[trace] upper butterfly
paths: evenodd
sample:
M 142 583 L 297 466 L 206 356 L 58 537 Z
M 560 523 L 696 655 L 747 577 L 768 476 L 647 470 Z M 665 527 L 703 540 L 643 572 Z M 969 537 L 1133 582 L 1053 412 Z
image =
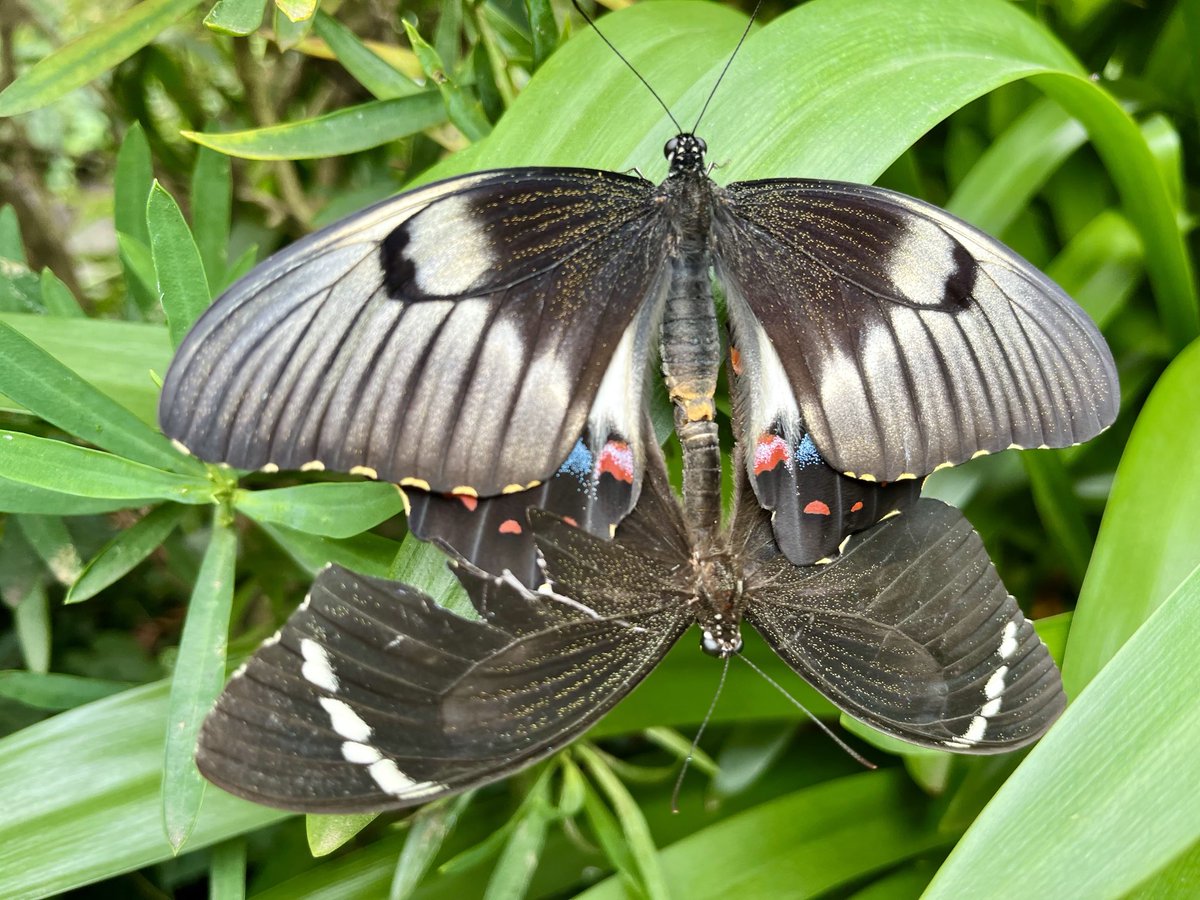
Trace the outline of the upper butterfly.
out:
M 182 344 L 166 376 L 159 411 L 163 430 L 198 456 L 242 468 L 333 468 L 408 485 L 414 532 L 441 539 L 490 572 L 510 567 L 528 584 L 536 577 L 526 507 L 546 507 L 607 538 L 638 500 L 646 452 L 639 431 L 656 339 L 685 455 L 685 507 L 695 534 L 714 535 L 719 517 L 719 455 L 714 400 L 721 358 L 710 272 L 724 285 L 730 330 L 730 364 L 740 402 L 741 461 L 785 555 L 800 566 L 834 555 L 845 537 L 914 502 L 925 474 L 979 455 L 1014 447 L 1062 447 L 1088 439 L 1113 422 L 1119 405 L 1114 360 L 1096 327 L 1058 286 L 1002 244 L 933 205 L 877 187 L 818 180 L 764 180 L 719 186 L 707 175 L 704 140 L 684 132 L 666 143 L 670 175 L 658 186 L 638 176 L 589 169 L 515 168 L 473 174 L 426 186 L 370 207 L 285 249 L 233 286 L 204 314 Z M 542 484 L 537 497 L 503 498 Z M 478 516 L 479 497 L 499 497 Z

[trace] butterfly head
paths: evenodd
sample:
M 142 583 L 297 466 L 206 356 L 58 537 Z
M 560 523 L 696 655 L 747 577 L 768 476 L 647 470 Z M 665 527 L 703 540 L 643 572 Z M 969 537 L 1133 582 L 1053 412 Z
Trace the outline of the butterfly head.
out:
M 701 648 L 707 654 L 721 659 L 725 659 L 739 652 L 743 645 L 739 626 L 734 620 L 710 622 L 703 625 Z
M 688 133 L 680 133 L 668 141 L 664 147 L 664 153 L 670 165 L 669 177 L 674 177 L 682 174 L 702 172 L 705 164 L 704 158 L 707 148 L 705 141 L 696 135 Z

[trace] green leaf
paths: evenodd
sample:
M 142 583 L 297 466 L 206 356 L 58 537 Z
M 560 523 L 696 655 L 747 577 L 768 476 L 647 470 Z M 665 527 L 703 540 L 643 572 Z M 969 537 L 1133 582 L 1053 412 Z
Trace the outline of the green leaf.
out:
M 1197 386 L 1200 382 L 1200 340 L 1183 351 L 1162 375 L 1138 417 L 1120 462 L 1086 579 L 1082 587 L 1065 654 L 1063 674 L 1069 697 L 1077 695 L 1196 565 L 1200 564 L 1200 543 L 1194 537 L 1200 533 L 1200 477 L 1171 477 L 1169 490 L 1163 490 L 1164 473 L 1186 472 L 1186 460 L 1193 459 L 1200 442 L 1200 419 L 1197 415 Z
M 132 685 L 126 682 L 116 682 L 65 674 L 31 672 L 19 670 L 0 671 L 0 696 L 36 708 L 58 711 L 77 707 L 129 689 Z
M 1048 275 L 1065 288 L 1101 328 L 1105 327 L 1127 303 L 1144 274 L 1144 258 L 1139 237 L 1126 218 L 1115 210 L 1105 210 L 1078 232 L 1045 270 Z
M 1034 500 L 1042 523 L 1058 551 L 1073 584 L 1077 586 L 1083 583 L 1092 550 L 1092 537 L 1074 491 L 1069 474 L 1057 450 L 1030 450 L 1021 454 L 1021 460 L 1029 477 Z
M 149 245 L 129 235 L 118 232 L 117 237 L 119 254 L 126 277 L 126 285 L 131 299 L 143 317 L 153 319 L 162 314 L 157 299 L 157 286 L 153 258 Z
M 212 498 L 212 485 L 203 477 L 187 477 L 131 461 L 118 456 L 18 432 L 0 431 L 0 477 L 45 489 L 78 496 L 105 499 L 137 500 L 143 503 L 154 497 L 188 504 L 209 503 Z
M 203 473 L 203 464 L 176 451 L 161 434 L 149 427 L 128 409 L 106 395 L 4 321 L 0 321 L 0 390 L 34 414 L 85 441 L 147 465 L 189 473 Z M 93 343 L 101 330 L 99 323 L 82 320 L 69 323 L 79 328 L 80 336 L 89 335 Z M 102 349 L 108 356 L 107 364 L 111 366 L 115 347 L 105 344 Z M 61 329 L 68 323 L 49 323 Z
M 351 537 L 403 512 L 403 504 L 396 485 L 380 482 L 313 484 L 259 491 L 239 491 L 235 497 L 235 504 L 238 510 L 259 521 L 280 524 L 300 531 L 337 538 Z
M 21 233 L 19 220 L 15 210 L 11 205 L 6 203 L 0 206 L 0 258 L 17 262 L 28 265 Z
M 313 118 L 251 130 L 221 133 L 182 132 L 183 136 L 206 147 L 240 158 L 266 160 L 323 158 L 354 153 L 424 131 L 446 121 L 446 111 L 439 95 L 432 90 L 391 100 L 375 101 L 339 110 Z
M 64 603 L 71 604 L 89 599 L 124 576 L 159 547 L 186 514 L 186 508 L 179 505 L 163 505 L 153 510 L 109 541 L 85 566 L 68 591 Z
M 70 91 L 87 83 L 118 64 L 149 43 L 163 30 L 196 5 L 198 0 L 143 0 L 135 6 L 113 17 L 42 59 L 0 92 L 0 117 L 12 116 L 47 105 Z
M 168 841 L 176 853 L 185 844 L 193 830 L 199 814 L 205 783 L 193 761 L 199 731 L 204 717 L 215 701 L 225 682 L 226 655 L 237 549 L 237 534 L 226 521 L 226 513 L 219 507 L 214 510 L 212 533 L 190 601 L 171 685 L 162 782 L 162 819 Z
M 823 895 L 953 840 L 953 835 L 940 835 L 930 817 L 921 815 L 929 803 L 899 770 L 891 769 L 834 779 L 757 806 L 679 840 L 658 853 L 663 875 L 674 896 L 696 899 L 777 896 L 786 886 L 786 896 L 797 899 Z M 580 895 L 581 900 L 625 897 L 618 880 L 612 877 Z M 1012 868 L 1012 856 L 996 854 Z
M 473 799 L 474 793 L 469 792 L 457 797 L 434 802 L 421 807 L 410 820 L 409 832 L 398 860 L 389 891 L 389 900 L 406 900 L 414 893 L 440 851 L 446 839 L 453 831 L 461 815 Z
M 525 896 L 541 859 L 550 822 L 548 780 L 543 777 L 535 785 L 531 796 L 534 802 L 525 804 L 507 839 L 488 882 L 483 900 L 506 900 Z
M 558 30 L 554 15 L 553 7 L 549 0 L 525 0 L 525 7 L 529 22 L 532 39 L 534 69 L 540 67 L 556 48 L 558 39 Z
M 292 22 L 302 22 L 312 18 L 316 10 L 318 0 L 275 0 L 276 7 Z
M 97 514 L 142 505 L 144 501 L 140 498 L 130 499 L 86 499 L 81 497 L 0 478 L 0 513 L 27 513 L 43 515 L 66 515 L 73 516 Z
M 229 157 L 200 146 L 197 152 L 191 186 L 191 205 L 196 246 L 203 264 L 207 283 L 212 289 L 225 282 L 226 256 L 229 239 L 232 196 L 232 175 Z
M 218 845 L 212 851 L 210 868 L 209 895 L 212 900 L 244 900 L 246 885 L 246 842 L 242 839 L 235 839 Z
M 49 669 L 51 644 L 51 627 L 48 599 L 43 578 L 39 577 L 32 584 L 26 595 L 21 599 L 13 613 L 14 629 L 26 668 L 32 673 L 45 674 Z
M 114 222 L 117 232 L 135 238 L 145 245 L 149 245 L 149 233 L 146 220 L 146 205 L 154 180 L 150 146 L 140 123 L 134 122 L 127 131 L 118 152 L 114 177 Z
M 321 857 L 333 852 L 352 839 L 364 828 L 377 818 L 377 813 L 352 815 L 322 815 L 310 814 L 305 817 L 306 834 L 309 850 L 314 857 Z
M 266 0 L 218 0 L 204 19 L 204 24 L 213 31 L 234 36 L 243 36 L 251 34 L 261 26 Z
M 263 523 L 262 527 L 302 568 L 314 574 L 331 561 L 361 573 L 378 577 L 387 577 L 392 562 L 401 546 L 397 542 L 374 534 L 369 533 L 346 539 L 336 539 L 307 533 L 277 524 Z
M 13 896 L 50 896 L 168 860 L 173 856 L 162 831 L 160 790 L 168 685 L 161 681 L 70 710 L 0 740 L 0 784 L 5 784 L 6 814 L 0 821 L 0 871 L 4 871 L 4 890 Z M 243 802 L 216 789 L 208 791 L 189 846 L 195 850 L 281 819 L 288 814 Z M 53 760 L 53 790 L 47 790 L 47 760 Z
M 660 857 L 643 815 L 635 800 L 599 754 L 588 744 L 579 744 L 574 749 L 574 754 L 582 763 L 614 809 L 638 875 L 639 886 L 650 900 L 669 897 L 668 884 L 674 884 L 666 876 L 661 866 Z
M 1190 670 L 1200 638 L 1200 569 L 1194 569 L 1095 677 L 999 791 L 959 843 L 930 885 L 926 898 L 1011 895 L 1121 897 L 1200 840 L 1200 805 L 1181 799 L 1193 797 L 1200 782 L 1200 758 L 1194 751 L 1200 739 L 1200 705 L 1195 702 L 1195 687 L 1179 674 Z M 1127 565 L 1144 573 L 1154 571 L 1130 548 L 1126 548 Z
M 285 51 L 292 49 L 302 42 L 309 34 L 313 25 L 313 19 L 311 15 L 294 18 L 284 12 L 277 0 L 272 19 L 274 38 L 280 50 Z
M 491 131 L 491 125 L 484 114 L 478 99 L 457 83 L 448 71 L 434 48 L 424 40 L 410 22 L 403 20 L 408 39 L 428 79 L 437 85 L 450 121 L 471 141 L 479 141 Z
M 75 580 L 83 565 L 75 544 L 62 519 L 51 515 L 19 515 L 16 520 L 26 538 L 53 577 L 61 584 L 69 584 Z
M 398 70 L 365 45 L 350 29 L 322 11 L 317 11 L 314 29 L 317 35 L 325 41 L 334 55 L 350 75 L 364 87 L 378 100 L 389 100 L 423 92 L 423 88 Z
M 151 190 L 146 209 L 158 296 L 167 318 L 169 332 L 173 346 L 178 346 L 194 322 L 210 303 L 211 296 L 202 261 L 191 232 L 176 202 L 162 186 L 156 182 Z
M 49 316 L 66 317 L 81 317 L 85 315 L 77 300 L 64 282 L 60 279 L 47 267 L 42 270 L 41 277 L 41 300 Z

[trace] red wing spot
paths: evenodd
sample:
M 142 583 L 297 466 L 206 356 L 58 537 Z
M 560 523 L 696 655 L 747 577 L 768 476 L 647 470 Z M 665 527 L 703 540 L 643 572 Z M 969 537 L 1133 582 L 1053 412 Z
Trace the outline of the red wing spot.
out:
M 519 521 L 515 519 L 507 519 L 500 524 L 498 529 L 501 534 L 521 534 L 523 529 Z
M 812 500 L 804 507 L 803 512 L 807 514 L 829 516 L 831 513 L 829 506 L 824 502 L 819 500 Z
M 742 360 L 740 352 L 736 347 L 730 346 L 730 352 L 731 364 L 734 374 L 740 376 L 743 372 Z
M 788 446 L 782 438 L 773 434 L 765 433 L 759 436 L 754 452 L 753 469 L 756 476 L 773 469 L 788 459 Z
M 478 498 L 476 497 L 464 494 L 452 494 L 452 496 L 458 499 L 468 511 L 474 512 L 478 505 Z
M 862 501 L 858 501 L 853 504 L 850 511 L 853 512 L 857 512 L 863 509 L 864 505 Z
M 572 517 L 568 516 L 564 516 L 563 521 L 567 524 L 573 527 L 578 527 L 578 523 L 576 519 Z
M 596 472 L 597 476 L 607 473 L 617 480 L 627 483 L 632 485 L 634 478 L 633 453 L 628 444 L 623 441 L 610 440 L 603 446 L 598 457 L 596 465 Z

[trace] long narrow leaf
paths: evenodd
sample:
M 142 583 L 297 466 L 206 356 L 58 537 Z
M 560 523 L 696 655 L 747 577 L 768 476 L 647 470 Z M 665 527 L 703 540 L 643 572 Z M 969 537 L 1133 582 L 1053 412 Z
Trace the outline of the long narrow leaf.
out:
M 235 504 L 240 511 L 259 521 L 281 524 L 300 531 L 337 538 L 351 537 L 403 512 L 403 504 L 398 490 L 390 483 L 362 482 L 314 484 L 260 491 L 240 491 L 235 498 Z
M 193 761 L 198 734 L 203 719 L 223 687 L 237 545 L 236 532 L 225 520 L 226 512 L 218 507 L 214 511 L 212 533 L 190 601 L 171 685 L 162 781 L 163 821 L 168 842 L 177 853 L 192 833 L 198 817 L 205 784 Z
M 186 513 L 186 507 L 170 504 L 157 508 L 120 533 L 101 549 L 84 567 L 68 591 L 65 602 L 69 604 L 84 601 L 120 579 L 160 546 Z
M 151 190 L 146 211 L 159 300 L 166 314 L 172 343 L 177 346 L 195 321 L 211 302 L 211 296 L 202 261 L 191 232 L 177 204 L 167 191 L 156 182 Z

